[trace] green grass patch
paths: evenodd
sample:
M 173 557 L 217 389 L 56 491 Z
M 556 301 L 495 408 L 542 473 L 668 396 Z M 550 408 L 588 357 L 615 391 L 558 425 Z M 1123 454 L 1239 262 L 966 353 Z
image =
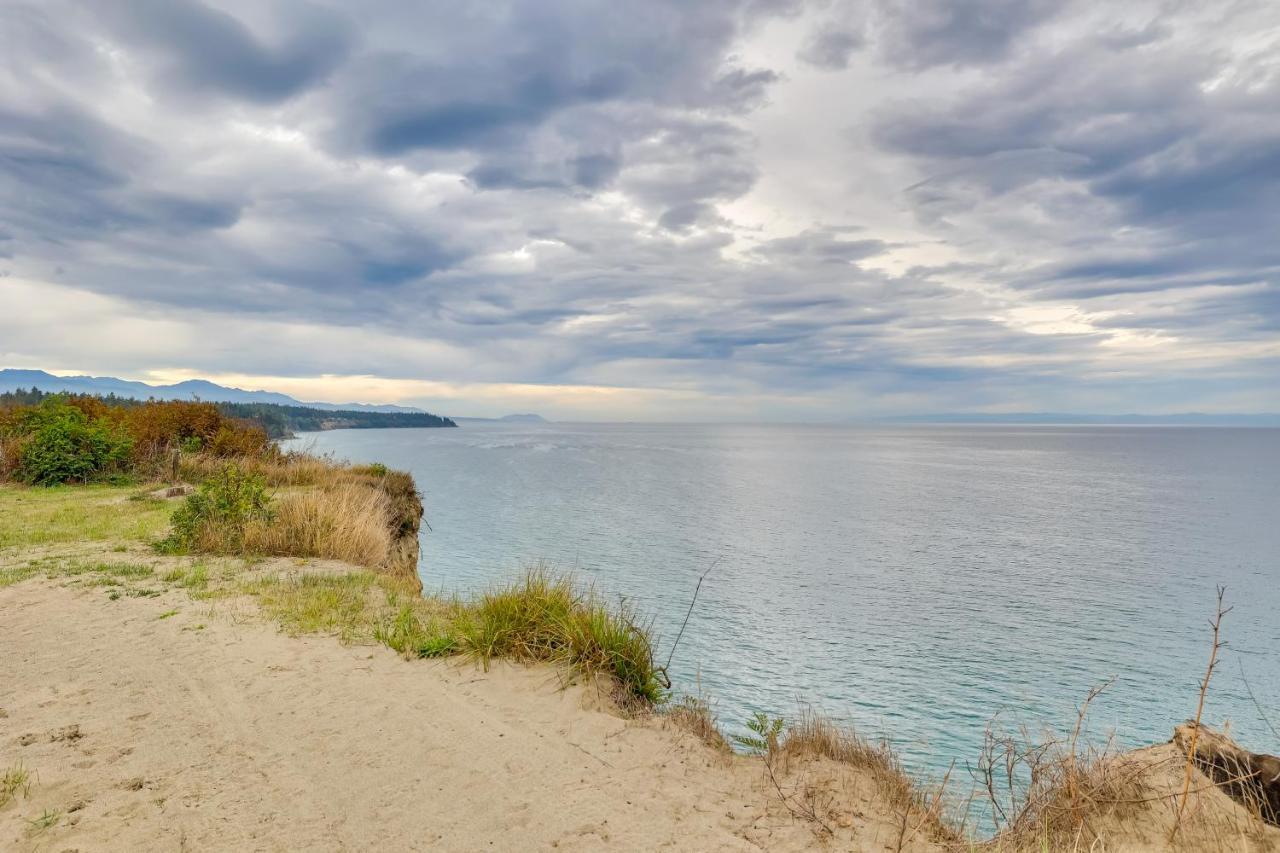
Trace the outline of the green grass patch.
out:
M 29 561 L 24 564 L 0 567 L 0 588 L 40 575 L 50 579 L 67 578 L 76 578 L 78 583 L 93 586 L 118 586 L 127 582 L 152 577 L 154 571 L 150 566 L 135 563 L 83 560 L 73 558 L 49 557 Z
M 60 810 L 45 809 L 40 816 L 34 819 L 28 820 L 27 832 L 29 836 L 33 836 L 38 835 L 55 826 L 61 821 L 63 814 Z
M 0 567 L 0 588 L 2 588 L 26 580 L 38 574 L 38 569 L 29 564 L 28 565 L 16 566 Z
M 471 602 L 405 596 L 390 579 L 367 572 L 259 578 L 242 585 L 241 591 L 256 598 L 263 609 L 291 634 L 320 633 L 336 635 L 345 642 L 377 642 L 410 657 L 426 658 L 465 654 L 487 667 L 494 658 L 560 663 L 581 674 L 609 676 L 621 689 L 622 699 L 652 705 L 664 700 L 665 692 L 648 631 L 625 607 L 609 608 L 591 592 L 581 590 L 569 578 L 534 569 L 514 584 L 493 591 Z
M 179 566 L 166 573 L 162 578 L 165 582 L 175 584 L 190 591 L 199 592 L 206 590 L 209 584 L 209 577 L 207 565 L 199 563 L 188 566 Z
M 378 579 L 371 572 L 355 572 L 346 574 L 306 574 L 291 578 L 262 578 L 251 581 L 243 586 L 243 591 L 255 597 L 266 612 L 291 634 L 316 633 L 334 634 L 347 642 L 371 639 L 373 634 L 372 626 L 376 616 L 370 605 L 370 594 Z
M 37 488 L 0 484 L 0 550 L 85 542 L 148 542 L 156 539 L 166 531 L 172 506 L 155 499 L 129 500 L 137 488 L 99 485 Z

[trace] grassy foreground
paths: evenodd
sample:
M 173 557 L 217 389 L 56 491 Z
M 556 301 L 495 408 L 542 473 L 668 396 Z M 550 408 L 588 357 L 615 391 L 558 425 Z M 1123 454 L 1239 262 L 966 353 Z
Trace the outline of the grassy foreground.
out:
M 70 544 L 83 542 L 119 544 L 148 542 L 159 538 L 168 528 L 172 505 L 160 500 L 139 496 L 139 489 L 91 485 L 42 488 L 0 487 L 0 550 Z
M 249 596 L 287 632 L 332 634 L 349 643 L 381 643 L 411 658 L 466 656 L 486 666 L 494 658 L 559 663 L 582 675 L 609 677 L 617 686 L 620 701 L 648 706 L 660 702 L 666 694 L 648 633 L 625 607 L 612 608 L 570 579 L 536 567 L 517 581 L 470 600 L 420 596 L 414 583 L 402 576 L 368 568 L 263 570 L 264 557 L 289 555 L 342 559 L 367 566 L 385 556 L 388 544 L 367 531 L 384 528 L 386 493 L 360 487 L 370 473 L 342 468 L 334 491 L 302 489 L 281 502 L 286 521 L 249 527 L 249 538 L 230 549 L 222 539 L 200 549 L 213 554 L 170 557 L 149 554 L 107 561 L 59 555 L 43 547 L 87 542 L 115 544 L 120 553 L 139 551 L 149 543 L 161 544 L 176 504 L 147 496 L 146 488 L 105 486 L 38 488 L 0 486 L 0 587 L 34 577 L 87 579 L 97 584 L 119 587 L 120 594 L 145 595 L 158 584 L 184 586 L 204 599 Z M 351 506 L 353 493 L 378 523 L 341 524 L 342 508 Z M 376 541 L 370 552 L 348 546 L 371 537 Z

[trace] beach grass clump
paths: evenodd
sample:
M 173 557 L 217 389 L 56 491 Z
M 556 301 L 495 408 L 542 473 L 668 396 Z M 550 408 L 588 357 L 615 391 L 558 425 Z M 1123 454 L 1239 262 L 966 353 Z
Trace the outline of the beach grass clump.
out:
M 29 796 L 32 780 L 30 772 L 22 764 L 18 763 L 7 768 L 0 776 L 0 809 L 15 799 L 20 795 L 24 797 Z
M 454 620 L 450 616 L 424 612 L 424 608 L 416 603 L 406 602 L 385 615 L 374 628 L 374 639 L 407 657 L 414 658 L 431 658 L 446 657 L 460 652 L 462 647 L 454 629 Z
M 663 713 L 664 719 L 673 725 L 693 735 L 715 751 L 728 755 L 732 753 L 732 746 L 721 730 L 709 702 L 704 698 L 692 696 L 683 696 L 669 704 Z
M 356 482 L 343 482 L 331 487 L 314 489 L 281 497 L 274 502 L 270 516 L 248 525 L 239 544 L 242 552 L 266 555 L 309 557 L 339 560 L 359 566 L 376 567 L 387 562 L 393 546 L 392 511 L 389 495 L 380 489 Z
M 486 667 L 496 658 L 562 664 L 579 675 L 611 678 L 625 707 L 649 707 L 666 698 L 649 635 L 626 607 L 610 608 L 589 590 L 580 590 L 571 577 L 552 574 L 542 567 L 534 567 L 518 580 L 472 600 L 424 598 L 403 588 L 401 579 L 369 571 L 266 576 L 242 583 L 240 591 L 256 598 L 261 607 L 290 634 L 321 633 L 336 635 L 345 642 L 377 642 L 411 658 L 468 656 Z
M 493 590 L 459 613 L 454 625 L 463 650 L 487 666 L 492 657 L 563 663 L 582 674 L 610 676 L 620 687 L 623 699 L 649 705 L 661 702 L 666 694 L 654 656 L 649 630 L 638 623 L 632 611 L 625 603 L 614 609 L 607 606 L 590 590 L 580 590 L 570 576 L 553 574 L 538 565 L 513 584 Z

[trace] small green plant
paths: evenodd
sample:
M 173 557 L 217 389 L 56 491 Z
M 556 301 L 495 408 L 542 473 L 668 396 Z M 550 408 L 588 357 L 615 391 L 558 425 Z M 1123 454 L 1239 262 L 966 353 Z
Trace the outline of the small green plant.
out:
M 55 810 L 45 809 L 39 817 L 27 821 L 28 825 L 28 834 L 33 836 L 41 833 L 55 826 L 62 819 L 62 812 Z
M 24 798 L 30 795 L 31 777 L 30 772 L 19 762 L 0 774 L 0 807 L 4 806 L 21 794 Z
M 756 711 L 751 719 L 747 721 L 746 726 L 754 734 L 746 735 L 732 735 L 731 738 L 734 743 L 751 751 L 756 754 L 770 753 L 776 749 L 778 744 L 778 739 L 782 733 L 785 725 L 783 718 L 779 717 L 769 717 L 765 712 Z
M 156 617 L 157 621 L 164 620 L 177 615 L 180 611 L 176 609 L 165 611 L 165 612 Z
M 182 439 L 179 446 L 182 452 L 187 453 L 198 453 L 204 448 L 204 442 L 200 436 L 193 435 Z
M 243 549 L 246 528 L 253 522 L 270 522 L 275 518 L 270 497 L 267 493 L 265 478 L 228 463 L 201 485 L 199 491 L 187 497 L 183 505 L 172 516 L 172 532 L 157 546 L 166 553 L 186 553 L 196 549 L 238 553 Z

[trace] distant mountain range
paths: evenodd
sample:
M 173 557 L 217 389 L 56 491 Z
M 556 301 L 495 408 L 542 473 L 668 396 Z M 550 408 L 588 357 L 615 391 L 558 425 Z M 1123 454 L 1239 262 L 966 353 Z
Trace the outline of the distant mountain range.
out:
M 1249 426 L 1280 426 L 1280 414 L 1231 414 L 1181 413 L 1157 415 L 1139 414 L 1080 414 L 1024 412 L 1020 413 L 946 413 L 879 418 L 876 422 L 906 424 L 997 424 L 1128 425 Z
M 209 402 L 262 403 L 335 411 L 359 411 L 393 413 L 423 413 L 421 409 L 392 405 L 378 405 L 355 403 L 338 404 L 321 402 L 304 402 L 283 394 L 265 391 L 252 391 L 222 386 L 205 380 L 189 380 L 169 385 L 155 385 L 109 377 L 71 376 L 61 377 L 40 370 L 0 369 L 0 393 L 35 387 L 46 392 L 61 392 L 95 395 L 107 395 L 144 400 L 151 398 L 162 400 L 189 400 L 195 398 Z

